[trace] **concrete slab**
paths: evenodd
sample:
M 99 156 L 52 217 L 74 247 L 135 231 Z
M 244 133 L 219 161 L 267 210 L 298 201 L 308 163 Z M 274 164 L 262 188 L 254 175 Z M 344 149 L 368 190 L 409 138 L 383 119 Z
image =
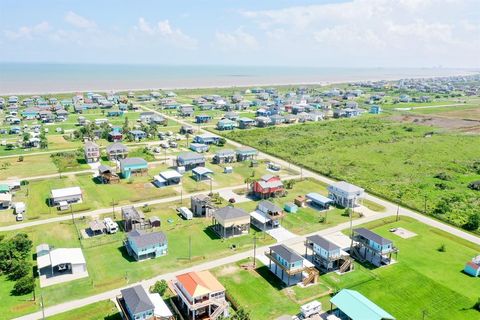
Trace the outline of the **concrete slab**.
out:
M 417 236 L 417 234 L 413 232 L 408 230 L 401 227 L 397 227 L 399 228 L 394 228 L 396 229 L 393 233 L 402 238 L 406 239 Z
M 40 276 L 39 281 L 40 279 L 40 287 L 42 288 L 57 284 L 71 281 L 83 278 L 88 277 L 88 271 L 84 271 L 86 272 L 80 272 L 73 274 L 67 274 L 57 275 L 53 277 L 48 278 L 44 275 Z

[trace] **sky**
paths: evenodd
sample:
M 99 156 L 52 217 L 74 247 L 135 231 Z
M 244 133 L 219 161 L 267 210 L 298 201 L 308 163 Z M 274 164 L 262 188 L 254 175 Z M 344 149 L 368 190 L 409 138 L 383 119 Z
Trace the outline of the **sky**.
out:
M 337 1 L 319 0 L 315 1 L 301 0 L 220 0 L 216 1 L 196 0 L 187 1 L 141 0 L 0 0 L 0 62 L 108 63 L 187 65 L 250 65 L 340 67 L 455 67 L 480 68 L 480 15 L 479 0 L 353 0 Z

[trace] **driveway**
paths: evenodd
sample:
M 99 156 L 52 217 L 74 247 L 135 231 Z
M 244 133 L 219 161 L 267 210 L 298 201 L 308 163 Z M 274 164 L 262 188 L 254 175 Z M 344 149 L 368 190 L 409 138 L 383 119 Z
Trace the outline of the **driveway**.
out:
M 291 232 L 281 226 L 278 227 L 267 231 L 266 230 L 267 234 L 268 234 L 277 240 L 277 242 L 283 242 L 283 241 L 298 237 L 298 236 Z

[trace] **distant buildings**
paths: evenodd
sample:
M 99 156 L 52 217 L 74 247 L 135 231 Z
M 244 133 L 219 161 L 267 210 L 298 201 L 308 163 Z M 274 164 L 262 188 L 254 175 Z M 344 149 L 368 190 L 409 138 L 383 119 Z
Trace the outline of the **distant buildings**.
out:
M 84 150 L 85 158 L 87 162 L 87 163 L 98 162 L 100 158 L 100 150 L 99 146 L 95 143 L 91 141 L 87 140 L 86 142 L 85 140 Z

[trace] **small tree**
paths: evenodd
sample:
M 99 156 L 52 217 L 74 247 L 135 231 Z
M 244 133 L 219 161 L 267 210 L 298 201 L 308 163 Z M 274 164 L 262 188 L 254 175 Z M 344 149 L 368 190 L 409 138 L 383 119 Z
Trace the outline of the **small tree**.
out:
M 470 215 L 467 222 L 464 227 L 468 230 L 473 231 L 477 230 L 480 226 L 480 214 L 478 213 L 474 213 Z
M 31 276 L 27 276 L 20 278 L 15 284 L 13 289 L 13 293 L 17 295 L 24 295 L 30 293 L 34 290 L 35 285 L 35 281 L 33 277 Z
M 28 262 L 24 260 L 18 260 L 16 259 L 12 261 L 12 263 L 11 270 L 9 274 L 9 279 L 14 280 L 18 280 L 26 276 L 30 273 L 31 273 L 31 264 Z
M 156 281 L 154 285 L 151 287 L 150 291 L 153 293 L 157 293 L 161 295 L 162 296 L 164 295 L 168 287 L 168 285 L 166 281 L 162 279 L 163 280 L 157 281 Z

